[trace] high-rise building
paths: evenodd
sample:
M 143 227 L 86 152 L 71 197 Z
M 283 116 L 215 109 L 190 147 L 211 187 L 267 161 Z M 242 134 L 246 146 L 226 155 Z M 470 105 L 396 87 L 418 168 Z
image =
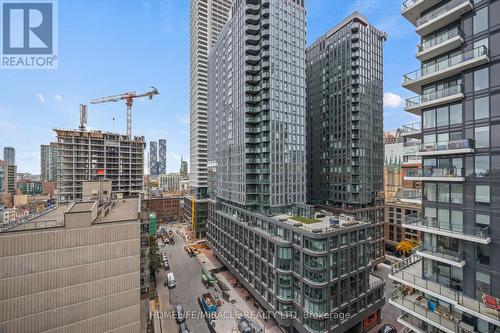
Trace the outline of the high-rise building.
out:
M 188 165 L 187 161 L 184 161 L 182 156 L 181 155 L 180 169 L 180 173 L 183 178 L 187 178 L 188 176 Z
M 280 1 L 274 6 L 268 1 L 246 3 L 242 1 L 233 6 L 232 15 L 209 54 L 209 148 L 211 157 L 217 164 L 217 198 L 267 214 L 286 211 L 291 204 L 305 202 L 306 175 L 305 118 L 305 25 L 304 10 L 299 1 Z M 290 35 L 286 37 L 278 34 L 271 35 L 270 16 L 293 12 L 291 20 L 278 19 Z M 247 25 L 236 16 L 247 17 Z M 243 52 L 228 52 L 228 50 L 246 50 Z
M 306 52 L 306 28 L 304 0 L 247 0 L 234 2 L 231 16 L 209 54 L 208 90 L 209 157 L 214 161 L 215 193 L 216 200 L 208 199 L 208 222 L 206 226 L 207 243 L 217 256 L 266 310 L 272 312 L 276 321 L 286 332 L 332 332 L 361 331 L 371 327 L 378 322 L 383 304 L 383 280 L 371 274 L 368 256 L 370 224 L 358 221 L 351 217 L 316 214 L 312 206 L 306 204 L 306 142 L 305 137 L 306 115 Z
M 57 171 L 57 143 L 51 143 L 48 145 L 40 145 L 40 168 L 41 172 L 40 176 L 42 181 L 56 181 Z
M 153 141 L 150 141 L 149 158 L 149 172 L 151 176 L 156 176 L 159 174 L 158 153 L 158 147 L 157 142 Z
M 232 2 L 232 0 L 191 0 L 190 3 L 190 169 L 190 180 L 191 186 L 196 196 L 203 197 L 206 191 L 207 155 L 207 82 L 208 52 L 217 39 L 220 32 L 228 18 Z
M 402 285 L 393 291 L 389 302 L 403 311 L 398 321 L 412 331 L 437 332 L 497 332 L 500 328 L 499 300 L 500 296 L 500 261 L 494 256 L 500 249 L 498 214 L 500 210 L 498 172 L 499 167 L 500 125 L 498 121 L 500 114 L 500 56 L 498 26 L 500 22 L 500 3 L 496 1 L 478 1 L 462 0 L 440 1 L 423 0 L 403 2 L 402 14 L 414 27 L 420 39 L 416 55 L 421 64 L 416 70 L 404 75 L 402 86 L 417 95 L 406 100 L 406 111 L 421 116 L 422 138 L 418 153 L 422 158 L 422 168 L 406 173 L 405 180 L 422 181 L 422 213 L 405 216 L 403 227 L 422 232 L 422 243 L 413 255 L 394 265 L 389 277 Z
M 82 199 L 82 182 L 92 180 L 112 180 L 112 192 L 124 196 L 136 196 L 143 192 L 144 158 L 145 141 L 143 137 L 135 137 L 129 138 L 123 134 L 98 131 L 55 129 L 57 136 L 58 153 L 57 184 L 57 202 L 61 204 Z
M 9 165 L 15 165 L 15 148 L 11 147 L 4 147 L 3 156 L 4 162 L 5 160 L 8 164 Z
M 56 332 L 89 332 L 93 331 L 140 332 L 145 323 L 141 315 L 140 292 L 147 292 L 147 285 L 141 286 L 143 258 L 148 268 L 147 257 L 141 257 L 141 252 L 147 251 L 148 245 L 141 247 L 144 241 L 148 242 L 147 223 L 143 223 L 139 214 L 140 207 L 138 198 L 105 202 L 102 206 L 96 201 L 71 203 L 54 208 L 34 219 L 11 225 L 8 229 L 0 231 L 0 240 L 2 268 L 0 276 L 0 291 L 4 308 L 1 313 L 0 332 L 26 332 L 42 330 Z M 142 231 L 146 231 L 146 237 L 142 238 Z M 144 272 L 149 281 L 149 271 Z
M 158 148 L 159 146 L 158 155 L 158 174 L 166 174 L 166 146 L 167 144 L 165 139 L 161 139 L 160 138 Z
M 13 207 L 13 197 L 16 193 L 17 183 L 17 165 L 11 165 L 6 161 L 0 160 L 0 180 L 2 183 L 0 186 L 1 191 L 0 192 L 0 201 L 4 206 L 9 208 Z
M 181 180 L 183 179 L 180 173 L 171 173 L 167 174 L 163 174 L 159 175 L 158 180 L 158 187 L 162 190 L 168 192 L 179 192 L 181 189 Z
M 355 12 L 307 48 L 307 133 L 308 155 L 308 202 L 330 211 L 352 215 L 361 220 L 368 220 L 373 223 L 371 257 L 379 262 L 384 259 L 383 224 L 383 199 L 381 195 L 383 188 L 383 48 L 387 35 L 368 23 L 367 19 Z

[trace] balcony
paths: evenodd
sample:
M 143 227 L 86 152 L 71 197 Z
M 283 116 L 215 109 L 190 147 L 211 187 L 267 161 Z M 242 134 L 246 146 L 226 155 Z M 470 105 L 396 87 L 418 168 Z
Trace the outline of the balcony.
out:
M 404 180 L 415 181 L 438 181 L 461 182 L 465 182 L 464 172 L 464 168 L 439 168 L 428 167 L 420 169 L 409 169 L 404 177 Z
M 445 141 L 430 143 L 425 143 L 421 145 L 420 150 L 416 155 L 425 156 L 448 155 L 461 154 L 474 153 L 474 141 L 471 139 L 464 139 L 460 140 Z
M 461 31 L 457 26 L 453 28 L 442 32 L 424 40 L 421 44 L 417 46 L 417 52 L 416 57 L 421 61 L 426 61 L 433 58 L 437 57 L 439 55 L 447 53 L 461 46 L 464 42 L 463 35 Z
M 422 194 L 421 189 L 420 189 L 403 188 L 398 190 L 398 191 L 395 195 L 395 199 L 400 200 L 401 202 L 417 204 L 421 204 L 421 198 Z
M 415 333 L 440 333 L 436 328 L 424 321 L 408 313 L 404 313 L 404 314 L 397 318 L 397 321 L 404 326 L 407 331 L 406 333 L 414 332 Z M 459 321 L 457 326 L 458 332 L 463 333 L 475 333 L 474 329 L 475 328 L 461 321 Z M 402 333 L 406 331 L 401 331 Z
M 480 47 L 466 51 L 454 56 L 431 65 L 426 66 L 413 72 L 404 75 L 404 81 L 401 86 L 418 94 L 422 91 L 422 86 L 462 73 L 463 71 L 489 62 L 488 49 L 484 46 L 480 46 Z
M 404 17 L 413 24 L 416 25 L 417 20 L 421 15 L 421 13 L 430 8 L 434 6 L 440 2 L 440 0 L 405 0 L 402 5 L 402 16 Z
M 392 280 L 416 289 L 429 295 L 429 296 L 438 298 L 450 304 L 456 309 L 470 314 L 500 327 L 500 312 L 473 298 L 466 296 L 461 292 L 422 277 L 423 268 L 421 258 L 416 254 L 402 260 L 391 266 L 391 272 L 388 277 Z
M 436 218 L 431 218 L 423 216 L 420 212 L 419 214 L 406 215 L 402 227 L 443 236 L 451 237 L 468 241 L 484 244 L 489 244 L 491 241 L 490 231 L 489 227 L 465 226 L 462 224 L 457 224 L 449 223 L 445 224 L 439 223 Z
M 425 36 L 458 20 L 465 14 L 473 9 L 473 3 L 469 0 L 452 0 L 417 19 L 416 24 L 416 32 L 421 36 Z
M 459 318 L 457 313 L 447 308 L 437 305 L 435 309 L 430 308 L 430 304 L 426 298 L 417 294 L 412 295 L 404 290 L 395 289 L 392 293 L 389 299 L 389 303 L 405 312 L 410 314 L 426 323 L 443 331 L 449 333 L 454 333 L 459 332 L 458 327 Z
M 400 136 L 417 139 L 421 138 L 421 129 L 420 122 L 415 122 L 417 123 L 406 124 L 408 125 L 403 125 L 400 132 Z
M 461 268 L 465 266 L 465 255 L 462 251 L 461 253 L 454 251 L 442 248 L 438 252 L 425 246 L 415 253 L 422 257 L 447 264 L 456 267 Z
M 464 98 L 463 89 L 463 85 L 457 85 L 427 93 L 420 96 L 416 96 L 408 99 L 406 99 L 406 104 L 405 111 L 412 113 L 416 115 L 421 116 L 421 112 L 423 109 L 438 106 L 443 104 L 447 104 L 462 100 Z

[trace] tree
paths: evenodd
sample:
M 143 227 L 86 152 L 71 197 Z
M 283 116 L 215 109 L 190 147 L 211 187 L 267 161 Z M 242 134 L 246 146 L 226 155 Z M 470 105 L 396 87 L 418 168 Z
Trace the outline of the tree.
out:
M 399 242 L 396 246 L 396 250 L 404 255 L 409 255 L 416 246 L 418 246 L 418 242 L 415 240 L 406 240 Z
M 156 239 L 153 235 L 150 235 L 149 242 L 149 254 L 150 274 L 154 274 L 158 272 L 162 269 L 162 258 L 159 252 L 159 248 Z

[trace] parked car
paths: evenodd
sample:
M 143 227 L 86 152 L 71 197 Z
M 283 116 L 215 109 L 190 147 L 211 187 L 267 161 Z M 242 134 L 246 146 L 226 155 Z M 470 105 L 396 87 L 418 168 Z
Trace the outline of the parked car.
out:
M 180 324 L 179 327 L 179 333 L 189 333 L 189 330 L 188 330 L 186 322 L 184 322 Z
M 164 268 L 164 270 L 169 270 L 170 269 L 169 264 L 168 262 L 164 262 L 163 266 Z
M 185 320 L 185 316 L 184 311 L 181 305 L 177 305 L 174 309 L 174 317 L 177 323 L 180 324 L 184 322 Z
M 379 330 L 378 333 L 397 333 L 397 329 L 392 325 L 388 324 L 384 324 Z

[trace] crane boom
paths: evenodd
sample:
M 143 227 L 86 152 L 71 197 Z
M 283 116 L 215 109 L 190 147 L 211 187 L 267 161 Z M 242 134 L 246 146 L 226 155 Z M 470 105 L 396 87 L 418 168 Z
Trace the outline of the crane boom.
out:
M 145 97 L 149 97 L 150 101 L 154 95 L 158 95 L 159 91 L 155 87 L 151 87 L 151 90 L 147 92 L 138 95 L 135 91 L 123 93 L 122 94 L 104 97 L 98 98 L 91 100 L 91 104 L 98 104 L 112 102 L 117 102 L 121 100 L 125 100 L 127 107 L 127 135 L 130 139 L 132 135 L 132 111 L 133 99 Z

